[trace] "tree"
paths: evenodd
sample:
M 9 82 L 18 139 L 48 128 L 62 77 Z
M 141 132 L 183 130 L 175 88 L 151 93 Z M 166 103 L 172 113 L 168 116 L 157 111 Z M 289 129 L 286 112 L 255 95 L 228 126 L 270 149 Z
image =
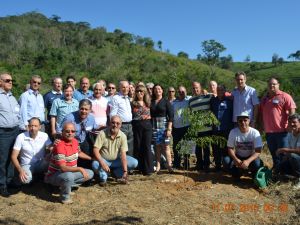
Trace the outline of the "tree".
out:
M 300 60 L 300 50 L 296 51 L 295 53 L 291 53 L 288 57 L 289 58 L 294 58 L 294 60 Z
M 247 55 L 245 59 L 244 58 L 244 62 L 245 62 L 249 63 L 251 60 L 250 55 Z
M 212 40 L 207 40 L 202 42 L 202 50 L 205 55 L 206 60 L 208 64 L 215 65 L 219 58 L 220 53 L 226 50 L 226 48 L 220 43 L 216 41 L 211 39 Z
M 190 56 L 186 53 L 182 51 L 181 51 L 176 55 L 179 57 L 188 59 L 189 57 Z
M 276 67 L 278 63 L 279 55 L 275 53 L 274 53 L 272 57 L 272 62 Z
M 159 50 L 162 51 L 162 41 L 160 39 L 157 43 L 158 47 Z
M 220 57 L 219 66 L 224 69 L 230 69 L 233 63 L 233 57 L 230 55 L 226 56 L 228 57 Z

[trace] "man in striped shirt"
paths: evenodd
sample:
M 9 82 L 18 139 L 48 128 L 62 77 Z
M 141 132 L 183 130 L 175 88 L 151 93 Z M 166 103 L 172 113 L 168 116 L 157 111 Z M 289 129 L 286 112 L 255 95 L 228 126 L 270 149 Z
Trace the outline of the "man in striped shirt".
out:
M 92 158 L 80 150 L 78 141 L 74 138 L 75 132 L 75 128 L 74 124 L 70 122 L 66 122 L 63 127 L 61 140 L 54 147 L 52 154 L 48 171 L 45 177 L 45 182 L 51 184 L 55 186 L 59 186 L 61 191 L 60 196 L 62 204 L 68 204 L 73 203 L 70 196 L 71 192 L 71 187 L 79 185 L 88 180 L 92 179 L 94 174 L 92 170 L 86 169 L 82 167 L 77 167 L 77 161 L 78 157 L 89 160 Z

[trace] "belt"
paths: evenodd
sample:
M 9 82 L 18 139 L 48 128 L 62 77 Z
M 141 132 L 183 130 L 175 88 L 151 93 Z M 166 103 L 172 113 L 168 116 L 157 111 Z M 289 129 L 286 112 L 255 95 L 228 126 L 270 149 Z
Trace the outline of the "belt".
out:
M 127 124 L 131 124 L 131 120 L 130 122 L 122 122 L 122 124 L 126 125 Z

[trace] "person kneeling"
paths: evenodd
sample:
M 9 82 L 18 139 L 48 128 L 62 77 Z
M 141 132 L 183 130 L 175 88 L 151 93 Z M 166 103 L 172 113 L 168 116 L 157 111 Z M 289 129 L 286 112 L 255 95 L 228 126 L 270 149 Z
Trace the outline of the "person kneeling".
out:
M 229 136 L 227 144 L 229 156 L 224 157 L 224 167 L 230 170 L 235 180 L 239 180 L 243 170 L 247 170 L 249 168 L 251 172 L 253 177 L 255 176 L 257 171 L 263 164 L 259 157 L 263 146 L 262 141 L 261 135 L 260 135 L 259 131 L 249 126 L 250 120 L 249 114 L 244 112 L 240 114 L 237 118 L 238 123 L 238 127 L 231 130 Z
M 99 185 L 104 186 L 106 183 L 108 174 L 111 168 L 112 169 L 116 177 L 121 179 L 122 183 L 127 183 L 128 179 L 128 170 L 132 170 L 138 166 L 138 162 L 135 158 L 126 155 L 127 150 L 128 152 L 127 140 L 126 136 L 120 129 L 122 122 L 119 116 L 116 115 L 111 117 L 110 124 L 108 128 L 100 132 L 97 137 L 94 146 L 93 152 L 96 160 L 92 162 L 92 167 L 97 174 L 98 172 L 100 181 Z
M 80 150 L 78 141 L 74 138 L 75 132 L 75 128 L 74 124 L 70 122 L 66 122 L 63 127 L 61 140 L 55 145 L 53 149 L 51 158 L 47 173 L 44 180 L 46 184 L 47 183 L 60 187 L 60 194 L 61 202 L 65 204 L 73 203 L 70 196 L 72 187 L 77 186 L 88 180 L 92 179 L 94 174 L 92 170 L 86 169 L 82 167 L 77 167 L 77 161 L 78 157 L 89 160 L 92 158 Z

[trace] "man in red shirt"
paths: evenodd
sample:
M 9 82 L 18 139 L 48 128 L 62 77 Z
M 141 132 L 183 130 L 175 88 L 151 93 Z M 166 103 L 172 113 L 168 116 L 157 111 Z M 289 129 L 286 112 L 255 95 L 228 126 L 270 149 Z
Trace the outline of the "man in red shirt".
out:
M 74 138 L 75 132 L 75 127 L 73 123 L 68 122 L 64 124 L 62 132 L 62 138 L 54 147 L 51 158 L 47 173 L 45 177 L 45 182 L 51 184 L 55 186 L 59 186 L 61 191 L 60 196 L 62 204 L 68 204 L 73 203 L 70 196 L 71 192 L 71 187 L 79 185 L 88 180 L 92 179 L 94 174 L 92 170 L 86 169 L 81 167 L 77 167 L 77 161 L 78 157 L 89 160 L 92 158 L 80 150 L 78 141 Z
M 272 156 L 273 162 L 273 168 L 275 173 L 277 173 L 279 168 L 278 167 L 280 163 L 280 155 L 276 155 L 277 149 L 282 148 L 286 148 L 288 145 L 287 139 L 288 135 L 287 129 L 288 125 L 288 116 L 295 113 L 296 104 L 295 103 L 290 95 L 284 92 L 279 89 L 279 82 L 277 78 L 272 77 L 268 81 L 268 91 L 266 95 L 262 98 L 260 106 L 260 110 L 262 122 L 266 134 L 266 138 L 269 150 Z

